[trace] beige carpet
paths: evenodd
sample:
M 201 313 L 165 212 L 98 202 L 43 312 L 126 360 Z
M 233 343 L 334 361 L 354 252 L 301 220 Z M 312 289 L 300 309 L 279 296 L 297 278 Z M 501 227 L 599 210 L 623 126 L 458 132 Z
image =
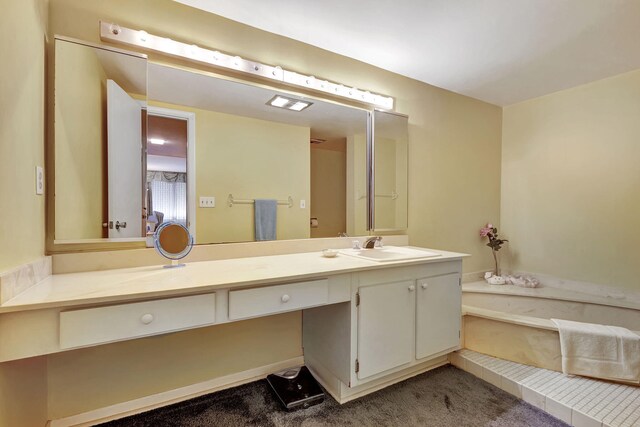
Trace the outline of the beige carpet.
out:
M 567 426 L 563 422 L 495 387 L 463 371 L 451 366 L 445 366 L 423 374 L 341 406 L 328 395 L 323 403 L 304 410 L 288 413 L 282 410 L 265 381 L 260 381 L 215 393 L 145 413 L 104 424 L 112 427 L 119 426 L 136 427 L 147 426 L 188 427 L 214 426 L 218 427 L 253 426 L 277 427 L 294 426 L 420 426 L 502 426 L 506 427 Z

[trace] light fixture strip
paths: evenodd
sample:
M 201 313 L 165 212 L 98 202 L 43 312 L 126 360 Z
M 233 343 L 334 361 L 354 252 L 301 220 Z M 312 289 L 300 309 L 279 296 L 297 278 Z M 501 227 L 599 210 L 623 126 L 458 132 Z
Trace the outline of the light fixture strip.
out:
M 140 47 L 165 54 L 215 66 L 229 69 L 317 91 L 366 103 L 385 109 L 391 110 L 394 106 L 394 98 L 331 82 L 285 70 L 278 66 L 273 66 L 246 60 L 239 57 L 208 49 L 149 34 L 142 30 L 135 30 L 101 21 L 100 26 L 101 39 L 128 45 Z

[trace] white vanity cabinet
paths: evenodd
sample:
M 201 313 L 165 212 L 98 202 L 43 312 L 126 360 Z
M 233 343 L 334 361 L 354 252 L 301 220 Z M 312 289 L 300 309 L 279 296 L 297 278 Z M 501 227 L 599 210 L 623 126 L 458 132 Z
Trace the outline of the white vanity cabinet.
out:
M 414 280 L 410 280 L 360 287 L 356 297 L 359 301 L 357 312 L 357 354 L 358 366 L 356 370 L 358 379 L 364 379 L 385 371 L 410 363 L 413 359 L 414 324 L 415 310 L 415 284 Z
M 349 303 L 321 307 L 305 310 L 303 316 L 303 343 L 305 362 L 323 385 L 338 401 L 342 403 L 429 369 L 447 363 L 446 354 L 459 348 L 461 315 L 461 260 L 455 260 L 367 271 L 355 273 L 352 279 L 352 297 Z
M 461 287 L 460 274 L 455 273 L 441 276 L 419 279 L 416 288 L 416 341 L 415 358 L 419 360 L 439 353 L 444 350 L 457 347 L 460 341 L 461 321 Z

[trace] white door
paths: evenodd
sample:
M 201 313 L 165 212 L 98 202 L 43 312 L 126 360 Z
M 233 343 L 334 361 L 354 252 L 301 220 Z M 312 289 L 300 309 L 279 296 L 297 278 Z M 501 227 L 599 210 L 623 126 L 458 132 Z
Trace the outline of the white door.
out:
M 369 286 L 359 288 L 360 302 L 358 309 L 358 379 L 366 378 L 400 366 L 409 363 L 413 360 L 413 353 L 415 306 L 415 295 L 416 291 L 414 280 Z
M 459 274 L 451 274 L 430 278 L 417 280 L 416 342 L 416 359 L 421 359 L 459 346 L 460 338 L 461 314 L 461 291 Z
M 107 80 L 108 186 L 109 238 L 142 237 L 142 130 L 141 105 L 129 95 L 112 80 Z

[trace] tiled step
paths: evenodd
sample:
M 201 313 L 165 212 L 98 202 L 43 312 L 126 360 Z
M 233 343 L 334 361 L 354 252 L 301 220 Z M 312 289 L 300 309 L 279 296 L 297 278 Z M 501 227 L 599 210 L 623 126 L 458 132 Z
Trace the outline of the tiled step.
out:
M 558 372 L 533 367 L 500 359 L 465 349 L 450 355 L 450 361 L 454 365 L 508 392 L 545 411 L 568 424 L 578 427 L 629 427 L 640 426 L 640 387 L 630 386 L 575 376 L 568 376 Z

